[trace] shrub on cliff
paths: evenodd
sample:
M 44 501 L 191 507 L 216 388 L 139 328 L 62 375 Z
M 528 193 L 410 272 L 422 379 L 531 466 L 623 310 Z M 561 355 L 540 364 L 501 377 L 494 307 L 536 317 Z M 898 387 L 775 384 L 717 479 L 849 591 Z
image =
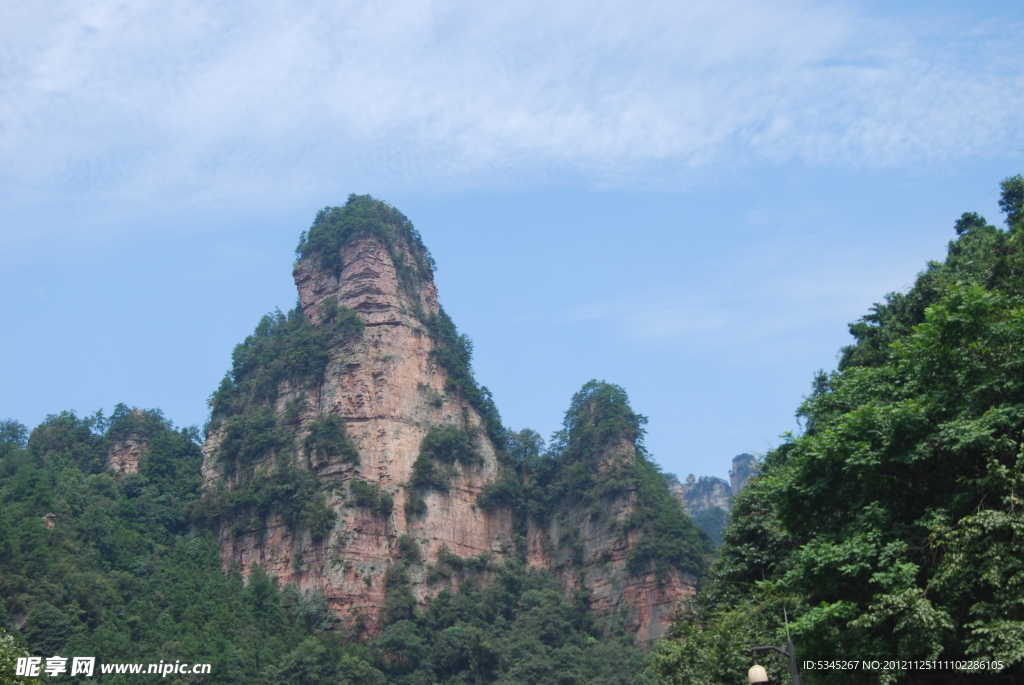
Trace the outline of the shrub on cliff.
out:
M 310 422 L 307 426 L 309 433 L 303 443 L 308 455 L 318 461 L 332 457 L 338 457 L 347 462 L 359 464 L 359 454 L 347 433 L 344 419 L 336 415 L 329 415 Z
M 253 404 L 272 402 L 277 398 L 281 382 L 288 380 L 298 383 L 314 382 L 321 379 L 329 359 L 329 347 L 348 338 L 361 334 L 365 324 L 354 311 L 337 307 L 335 302 L 332 316 L 324 319 L 320 326 L 314 326 L 297 307 L 285 314 L 278 310 L 263 317 L 253 333 L 235 348 L 232 354 L 232 368 L 210 399 L 214 420 L 228 415 L 240 413 Z
M 451 480 L 456 474 L 453 465 L 458 462 L 466 466 L 481 464 L 483 459 L 476 445 L 477 432 L 456 426 L 448 425 L 443 427 L 433 426 L 421 441 L 420 452 L 413 464 L 413 468 L 407 487 L 410 493 L 405 508 L 406 514 L 410 516 L 422 515 L 427 509 L 421 490 L 429 489 L 448 491 L 451 486 Z
M 393 508 L 393 499 L 391 494 L 381 488 L 377 482 L 370 482 L 357 478 L 349 480 L 349 489 L 352 504 L 358 507 L 363 507 L 371 510 L 384 517 L 389 516 Z

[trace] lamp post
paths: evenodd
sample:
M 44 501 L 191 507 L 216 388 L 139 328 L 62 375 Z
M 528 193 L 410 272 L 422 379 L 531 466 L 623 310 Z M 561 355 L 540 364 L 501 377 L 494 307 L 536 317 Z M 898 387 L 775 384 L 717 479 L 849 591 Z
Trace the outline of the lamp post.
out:
M 763 666 L 756 663 L 756 653 L 759 651 L 766 651 L 773 650 L 785 656 L 789 659 L 793 685 L 799 685 L 799 676 L 795 656 L 795 652 L 794 647 L 789 635 L 788 620 L 788 616 L 784 608 L 784 619 L 786 627 L 787 639 L 787 649 L 783 649 L 775 646 L 763 646 L 750 648 L 753 657 L 755 662 L 748 672 L 748 680 L 751 685 L 759 683 L 767 683 L 769 679 Z
M 799 685 L 799 678 L 794 649 L 792 642 L 788 641 L 786 650 L 775 646 L 769 646 L 753 647 L 749 649 L 756 658 L 756 652 L 763 651 L 773 650 L 785 656 L 789 659 L 793 685 Z M 765 668 L 756 663 L 748 670 L 748 680 L 752 685 L 758 683 L 765 683 L 769 681 Z

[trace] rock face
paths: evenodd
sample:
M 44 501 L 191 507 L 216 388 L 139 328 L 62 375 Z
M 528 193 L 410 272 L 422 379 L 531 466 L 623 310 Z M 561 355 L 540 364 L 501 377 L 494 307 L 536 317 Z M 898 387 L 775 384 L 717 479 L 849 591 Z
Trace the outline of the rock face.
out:
M 364 324 L 361 335 L 328 345 L 325 371 L 312 382 L 284 378 L 264 400 L 252 400 L 246 411 L 268 411 L 287 439 L 247 460 L 224 458 L 231 438 L 229 415 L 215 408 L 204 449 L 203 475 L 210 500 L 222 499 L 257 479 L 282 470 L 283 459 L 315 477 L 334 519 L 327 533 L 315 537 L 308 529 L 290 524 L 276 507 L 262 518 L 234 509 L 216 519 L 224 570 L 236 565 L 246 577 L 257 564 L 282 583 L 295 583 L 304 590 L 322 592 L 341 621 L 354 621 L 374 633 L 379 627 L 380 608 L 387 599 L 388 569 L 399 556 L 415 601 L 422 602 L 446 587 L 455 588 L 458 578 L 428 573 L 440 556 L 476 557 L 497 564 L 515 554 L 521 521 L 509 507 L 483 508 L 477 502 L 486 485 L 499 477 L 503 468 L 496 447 L 487 436 L 488 421 L 439 360 L 438 322 L 442 316 L 431 271 L 411 268 L 428 260 L 417 241 L 363 232 L 339 242 L 325 260 L 322 252 L 301 257 L 293 272 L 303 319 L 319 329 L 337 307 L 353 310 Z M 629 574 L 624 561 L 635 540 L 618 524 L 631 514 L 635 492 L 610 501 L 605 515 L 596 520 L 586 511 L 574 511 L 543 529 L 532 526 L 526 532 L 529 564 L 559 573 L 567 590 L 587 589 L 598 616 L 627 608 L 629 627 L 646 643 L 664 632 L 678 600 L 693 593 L 695 579 L 680 572 Z M 416 487 L 417 461 L 427 433 L 448 427 L 473 437 L 478 458 L 441 464 L 447 487 Z M 319 454 L 308 446 L 316 427 L 329 417 L 341 418 L 359 460 Z M 392 507 L 360 504 L 354 489 L 358 480 L 392 502 Z M 578 546 L 566 547 L 564 530 L 579 530 Z M 418 561 L 409 564 L 409 543 L 419 547 Z M 614 458 L 636 458 L 632 444 Z
M 687 477 L 685 483 L 681 483 L 674 475 L 666 474 L 670 489 L 682 503 L 688 513 L 695 514 L 717 508 L 727 512 L 731 510 L 731 499 L 743 489 L 750 478 L 757 475 L 759 468 L 755 455 L 744 453 L 733 457 L 729 483 L 715 476 L 703 476 L 698 479 L 692 474 Z
M 674 475 L 666 474 L 665 477 L 671 491 L 679 500 L 698 526 L 710 535 L 717 544 L 722 544 L 722 532 L 727 522 L 733 496 L 739 493 L 750 478 L 757 474 L 759 467 L 753 455 L 745 453 L 733 458 L 729 483 L 719 478 L 711 476 L 703 476 L 698 479 L 692 474 L 687 477 L 685 483 L 681 483 Z
M 298 453 L 312 421 L 331 415 L 343 417 L 360 457 L 359 464 L 329 459 L 306 464 L 324 485 L 328 503 L 338 515 L 333 530 L 322 541 L 314 542 L 309 534 L 293 535 L 279 515 L 239 535 L 233 524 L 219 527 L 224 565 L 238 564 L 246 576 L 257 563 L 280 581 L 323 592 L 339 617 L 365 614 L 365 622 L 372 627 L 385 594 L 384 574 L 396 551 L 396 540 L 406 534 L 416 539 L 426 560 L 435 560 L 441 546 L 462 557 L 492 554 L 499 557 L 511 547 L 512 523 L 508 516 L 492 516 L 475 505 L 484 484 L 496 477 L 498 467 L 493 446 L 485 438 L 478 441 L 483 463 L 468 467 L 454 465 L 457 472 L 448 493 L 432 490 L 424 494 L 426 514 L 409 518 L 403 513 L 410 493 L 406 488 L 424 436 L 432 426 L 481 426 L 480 415 L 446 387 L 446 374 L 430 357 L 434 342 L 414 312 L 438 315 L 436 289 L 432 281 L 423 283 L 418 302 L 401 289 L 392 257 L 379 241 L 360 239 L 342 248 L 340 278 L 322 270 L 313 259 L 302 260 L 293 271 L 302 309 L 313 323 L 318 323 L 320 307 L 328 297 L 357 312 L 366 325 L 362 340 L 331 351 L 323 381 L 311 389 L 291 384 L 280 393 L 273 409 L 282 418 L 290 407 L 301 406 L 294 443 Z M 350 505 L 342 486 L 355 478 L 377 485 L 394 499 L 393 511 L 386 514 Z M 215 456 L 225 431 L 213 430 L 204 446 L 204 476 L 212 489 L 223 482 L 233 485 Z M 432 590 L 425 582 L 413 583 L 415 596 L 421 601 Z M 273 453 L 255 464 L 255 470 L 272 468 Z
M 754 455 L 744 453 L 734 457 L 732 461 L 732 468 L 730 472 L 730 478 L 732 494 L 736 495 L 744 488 L 748 480 L 759 472 L 759 466 Z
M 687 477 L 685 484 L 681 484 L 674 476 L 668 476 L 669 486 L 672 491 L 680 500 L 688 513 L 694 514 L 716 508 L 729 511 L 731 507 L 732 490 L 729 484 L 723 480 L 712 476 L 703 476 L 698 480 L 692 474 Z
M 106 463 L 106 469 L 123 474 L 131 474 L 138 473 L 140 459 L 148 448 L 147 441 L 134 438 L 128 438 L 114 442 L 108 451 Z

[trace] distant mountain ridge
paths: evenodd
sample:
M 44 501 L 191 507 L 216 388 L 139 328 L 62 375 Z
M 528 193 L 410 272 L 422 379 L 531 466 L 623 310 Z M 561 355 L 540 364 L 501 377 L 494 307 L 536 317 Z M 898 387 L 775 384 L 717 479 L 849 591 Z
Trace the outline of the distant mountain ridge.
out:
M 733 457 L 730 473 L 730 482 L 714 476 L 702 476 L 698 479 L 691 473 L 682 484 L 674 474 L 664 474 L 670 490 L 677 497 L 696 524 L 710 536 L 718 544 L 722 544 L 722 531 L 728 521 L 728 514 L 731 510 L 732 500 L 743 489 L 750 478 L 757 474 L 759 469 L 756 456 L 746 453 Z

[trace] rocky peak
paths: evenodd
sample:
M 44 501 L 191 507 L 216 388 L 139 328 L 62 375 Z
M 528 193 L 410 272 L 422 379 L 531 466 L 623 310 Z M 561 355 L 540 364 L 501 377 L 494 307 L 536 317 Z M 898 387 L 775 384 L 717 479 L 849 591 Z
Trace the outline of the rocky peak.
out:
M 712 476 L 702 476 L 698 479 L 692 474 L 688 475 L 684 483 L 680 483 L 674 476 L 667 473 L 666 477 L 669 481 L 669 487 L 679 499 L 688 513 L 695 514 L 717 508 L 727 511 L 731 509 L 732 490 L 729 483 L 719 478 Z
M 684 483 L 680 483 L 677 477 L 671 474 L 665 476 L 671 490 L 680 500 L 689 514 L 696 514 L 717 508 L 727 512 L 731 510 L 731 501 L 745 486 L 749 479 L 758 474 L 759 468 L 755 455 L 744 453 L 733 457 L 730 473 L 730 483 L 713 476 L 702 476 L 698 478 L 692 474 L 687 475 Z
M 436 290 L 432 277 L 425 279 L 413 294 L 400 288 L 396 267 L 392 258 L 379 242 L 372 238 L 357 238 L 344 251 L 344 260 L 339 274 L 320 268 L 318 255 L 302 259 L 295 267 L 293 274 L 298 291 L 301 310 L 312 323 L 319 325 L 330 308 L 325 302 L 332 300 L 336 305 L 356 311 L 366 325 L 397 325 L 410 322 L 415 315 L 436 316 L 439 312 Z
M 300 299 L 299 310 L 278 319 L 279 340 L 292 340 L 262 366 L 246 366 L 251 359 L 259 361 L 262 338 L 255 336 L 235 350 L 236 367 L 215 397 L 213 424 L 204 449 L 204 470 L 212 500 L 219 488 L 245 492 L 273 479 L 308 483 L 296 508 L 320 512 L 314 529 L 310 517 L 288 519 L 277 505 L 258 523 L 245 508 L 214 506 L 226 567 L 237 563 L 247 574 L 256 563 L 283 582 L 294 582 L 306 590 L 323 592 L 340 618 L 355 618 L 373 630 L 386 595 L 386 573 L 398 554 L 399 540 L 417 545 L 419 562 L 404 570 L 413 595 L 420 601 L 441 587 L 426 581 L 426 568 L 441 555 L 501 558 L 513 544 L 509 516 L 493 515 L 475 506 L 477 497 L 498 472 L 496 448 L 488 438 L 487 422 L 471 399 L 480 393 L 467 368 L 450 369 L 460 360 L 459 338 L 438 305 L 429 256 L 409 222 L 393 208 L 367 197 L 352 197 L 344 207 L 322 211 L 300 244 L 294 276 Z M 270 374 L 280 356 L 319 358 L 315 368 L 295 367 L 295 373 Z M 356 316 L 344 335 L 333 335 L 331 327 Z M 277 385 L 267 389 L 260 379 L 269 376 Z M 460 371 L 468 380 L 452 383 Z M 424 458 L 427 444 L 437 447 Z
M 733 458 L 729 482 L 713 476 L 701 476 L 699 479 L 692 474 L 687 476 L 684 483 L 680 483 L 677 477 L 671 474 L 665 474 L 665 478 L 671 491 L 679 500 L 698 526 L 710 535 L 720 545 L 722 541 L 722 532 L 728 520 L 728 513 L 731 509 L 732 498 L 740 492 L 750 478 L 757 474 L 759 468 L 756 458 L 752 454 L 743 453 Z
M 280 581 L 323 594 L 338 617 L 373 631 L 446 588 L 455 589 L 469 572 L 485 583 L 495 565 L 525 552 L 527 564 L 556 572 L 567 591 L 584 589 L 597 616 L 623 611 L 640 642 L 649 643 L 666 629 L 680 599 L 692 594 L 706 547 L 642 450 L 644 418 L 630 410 L 624 390 L 606 383 L 589 382 L 574 400 L 542 470 L 534 472 L 505 453 L 508 437 L 488 392 L 476 383 L 470 367 L 470 345 L 439 306 L 429 253 L 408 220 L 393 208 L 366 196 L 351 196 L 345 206 L 322 210 L 300 243 L 293 273 L 300 301 L 293 312 L 269 315 L 233 353 L 233 367 L 214 396 L 202 467 L 207 487 L 203 510 L 218 532 L 225 569 L 237 565 L 247 576 L 257 564 Z M 543 493 L 538 516 L 523 507 L 529 482 Z M 501 492 L 519 494 L 503 501 Z
M 303 234 L 297 252 L 299 260 L 293 272 L 303 313 L 315 324 L 319 324 L 323 316 L 323 305 L 329 298 L 336 305 L 356 311 L 367 325 L 396 325 L 415 317 L 422 320 L 437 316 L 440 310 L 433 278 L 433 262 L 418 233 L 405 216 L 387 204 L 365 196 L 352 195 L 344 207 L 326 208 L 319 212 L 310 230 Z
M 130 409 L 124 405 L 118 405 L 111 417 L 111 425 L 107 433 L 110 443 L 106 458 L 105 468 L 119 474 L 138 474 L 140 461 L 149 449 L 149 441 L 153 433 L 161 426 L 162 416 L 157 412 L 149 412 L 135 408 Z
M 567 590 L 585 592 L 590 608 L 598 617 L 618 613 L 641 644 L 651 644 L 667 630 L 681 600 L 693 595 L 704 544 L 669 492 L 656 468 L 646 458 L 642 443 L 645 418 L 633 412 L 621 387 L 592 381 L 577 393 L 565 418 L 565 427 L 555 441 L 556 469 L 545 484 L 552 493 L 559 493 L 548 516 L 529 520 L 528 564 L 556 572 Z M 657 521 L 656 510 L 663 518 Z
M 730 478 L 732 494 L 736 495 L 743 489 L 750 478 L 756 475 L 759 471 L 759 466 L 754 455 L 748 453 L 744 453 L 734 457 L 732 461 L 732 468 L 730 471 Z

